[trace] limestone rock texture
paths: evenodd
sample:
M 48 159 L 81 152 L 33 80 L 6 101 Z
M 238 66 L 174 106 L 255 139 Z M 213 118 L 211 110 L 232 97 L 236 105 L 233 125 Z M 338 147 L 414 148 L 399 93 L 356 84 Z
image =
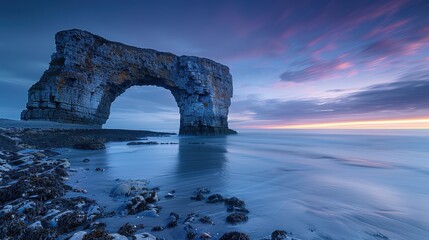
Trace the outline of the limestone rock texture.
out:
M 102 126 L 108 119 L 112 102 L 129 88 L 135 86 L 155 85 L 170 90 L 176 100 L 180 115 L 180 127 L 179 134 L 192 135 L 211 135 L 236 133 L 228 128 L 228 111 L 233 93 L 233 81 L 228 67 L 208 59 L 191 56 L 177 56 L 173 54 L 149 49 L 142 49 L 110 41 L 86 31 L 74 29 L 58 32 L 55 37 L 56 52 L 52 54 L 49 69 L 44 72 L 40 80 L 29 89 L 27 106 L 21 115 L 21 120 L 46 120 L 64 123 L 69 123 Z

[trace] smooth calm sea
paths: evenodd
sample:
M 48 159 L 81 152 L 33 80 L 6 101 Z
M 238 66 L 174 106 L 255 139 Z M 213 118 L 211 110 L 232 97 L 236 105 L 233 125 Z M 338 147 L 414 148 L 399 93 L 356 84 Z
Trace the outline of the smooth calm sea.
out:
M 149 231 L 155 225 L 167 223 L 170 211 L 178 212 L 182 217 L 181 222 L 191 212 L 210 216 L 216 225 L 206 225 L 195 223 L 198 232 L 210 232 L 216 240 L 223 232 L 236 230 L 248 233 L 254 239 L 262 239 L 277 229 L 285 229 L 299 239 L 396 239 L 419 240 L 429 239 L 429 131 L 381 131 L 371 130 L 366 131 L 286 131 L 246 132 L 224 137 L 179 137 L 149 138 L 150 141 L 179 143 L 172 145 L 155 145 L 127 146 L 125 142 L 108 143 L 106 150 L 88 152 L 84 151 L 64 150 L 66 155 L 72 160 L 72 167 L 80 170 L 69 178 L 72 185 L 88 189 L 88 197 L 96 199 L 109 210 L 119 210 L 124 200 L 110 197 L 109 193 L 116 179 L 149 179 L 152 187 L 160 187 L 160 197 L 172 190 L 176 190 L 175 199 L 162 199 L 158 204 L 164 207 L 159 218 L 146 217 L 139 215 L 106 219 L 109 230 L 116 231 L 125 222 L 146 224 L 144 231 Z M 225 223 L 226 207 L 222 204 L 210 204 L 192 201 L 190 197 L 198 187 L 204 187 L 228 197 L 236 196 L 246 202 L 246 207 L 250 210 L 248 223 L 233 226 Z M 152 234 L 169 239 L 185 239 L 185 232 L 181 227 Z M 96 167 L 105 168 L 106 172 L 94 172 Z M 83 157 L 91 159 L 89 163 L 82 162 Z

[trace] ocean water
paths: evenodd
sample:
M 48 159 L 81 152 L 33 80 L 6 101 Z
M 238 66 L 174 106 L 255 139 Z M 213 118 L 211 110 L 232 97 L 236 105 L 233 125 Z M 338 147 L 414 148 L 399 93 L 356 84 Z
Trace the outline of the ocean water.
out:
M 150 231 L 152 226 L 166 224 L 169 213 L 173 211 L 182 215 L 181 221 L 191 212 L 210 216 L 216 225 L 206 225 L 195 223 L 198 232 L 210 232 L 216 240 L 226 231 L 240 231 L 248 233 L 254 239 L 262 239 L 278 228 L 292 233 L 296 239 L 402 239 L 419 240 L 429 239 L 429 133 L 422 131 L 264 131 L 220 137 L 185 137 L 177 136 L 148 139 L 160 142 L 174 142 L 179 144 L 128 146 L 123 142 L 108 143 L 106 150 L 92 151 L 62 150 L 78 171 L 71 176 L 69 183 L 88 190 L 88 197 L 96 199 L 107 211 L 120 209 L 124 200 L 108 196 L 117 179 L 149 179 L 151 187 L 159 187 L 161 197 L 171 190 L 177 191 L 173 199 L 162 198 L 159 204 L 163 207 L 161 216 L 156 218 L 138 215 L 123 217 L 117 216 L 103 220 L 107 222 L 108 230 L 115 231 L 125 222 L 146 224 L 144 231 Z M 248 223 L 234 225 L 225 224 L 225 219 L 228 214 L 224 205 L 192 201 L 190 197 L 198 187 L 205 187 L 226 197 L 238 197 L 246 202 L 246 207 L 250 210 Z M 177 228 L 153 234 L 168 239 L 185 239 L 185 233 L 181 225 Z M 94 172 L 96 167 L 105 168 L 106 172 Z M 83 158 L 91 159 L 90 163 L 82 163 Z

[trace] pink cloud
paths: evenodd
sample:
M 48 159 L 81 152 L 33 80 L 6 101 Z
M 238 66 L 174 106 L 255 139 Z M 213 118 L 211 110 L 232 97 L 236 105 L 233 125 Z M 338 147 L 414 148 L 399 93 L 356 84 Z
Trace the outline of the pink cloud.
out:
M 350 78 L 357 75 L 359 72 L 356 70 L 352 70 L 346 73 L 346 77 Z
M 336 70 L 344 70 L 349 68 L 353 66 L 350 62 L 343 62 L 338 64 L 333 68 Z
M 381 5 L 377 7 L 370 6 L 372 7 L 366 10 L 368 11 L 364 14 L 361 13 L 363 12 L 357 12 L 353 15 L 355 15 L 349 23 L 349 25 L 354 26 L 360 25 L 361 23 L 370 21 L 385 15 L 391 15 L 399 11 L 403 6 L 409 2 L 410 1 L 404 0 L 398 0 L 394 1 L 383 1 L 384 4 Z
M 320 58 L 323 53 L 330 52 L 336 49 L 337 47 L 336 48 L 335 44 L 331 43 L 329 44 L 328 44 L 312 52 L 312 58 L 316 59 L 320 59 Z
M 423 46 L 423 43 L 419 42 L 415 42 L 405 46 L 404 49 L 404 54 L 407 55 L 415 55 L 418 50 Z
M 385 36 L 399 29 L 411 21 L 408 19 L 404 19 L 390 24 L 386 26 L 380 26 L 373 29 L 363 37 L 367 39 L 376 36 Z
M 382 67 L 380 66 L 385 66 L 385 60 L 388 58 L 386 57 L 382 57 L 366 62 L 366 67 L 367 67 L 371 70 L 373 70 Z
M 313 81 L 336 78 L 349 75 L 344 71 L 351 68 L 354 65 L 350 62 L 342 61 L 338 58 L 330 61 L 320 61 L 316 62 L 312 65 L 300 70 L 292 71 L 287 71 L 283 73 L 280 77 L 282 81 L 289 82 L 294 82 L 296 83 Z

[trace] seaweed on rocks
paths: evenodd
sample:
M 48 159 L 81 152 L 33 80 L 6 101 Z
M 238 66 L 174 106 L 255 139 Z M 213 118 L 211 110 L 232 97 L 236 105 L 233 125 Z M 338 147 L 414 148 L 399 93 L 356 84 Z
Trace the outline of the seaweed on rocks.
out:
M 156 232 L 163 231 L 164 229 L 164 227 L 160 226 L 154 226 L 151 231 Z
M 73 145 L 73 148 L 81 150 L 99 150 L 104 149 L 106 148 L 104 143 L 100 141 L 95 141 L 93 142 L 86 142 L 78 143 Z
M 250 240 L 250 238 L 247 234 L 235 231 L 231 232 L 224 233 L 220 239 L 221 240 Z
M 58 235 L 57 231 L 56 231 L 53 229 L 41 227 L 42 228 L 27 228 L 27 230 L 25 232 L 24 239 L 29 240 L 50 240 L 57 239 Z
M 149 197 L 145 197 L 146 202 L 149 203 L 154 203 L 158 201 L 159 201 L 159 199 L 156 191 L 154 190 L 153 189 L 151 193 L 150 193 Z
M 130 142 L 126 144 L 128 145 L 155 145 L 159 144 L 158 142 L 154 141 L 150 141 L 146 142 Z
M 178 221 L 180 217 L 179 214 L 175 213 L 176 212 L 171 212 L 170 215 L 170 219 L 173 221 Z
M 243 207 L 239 207 L 229 206 L 227 209 L 228 212 L 238 212 L 245 213 L 249 213 L 249 210 Z
M 271 240 L 283 240 L 287 239 L 287 232 L 283 230 L 276 230 L 271 233 Z
M 178 221 L 180 217 L 177 213 L 173 212 L 171 212 L 170 215 L 170 222 L 165 226 L 168 228 L 173 228 L 177 226 L 178 225 Z
M 186 235 L 187 239 L 188 240 L 194 240 L 198 235 L 198 234 L 192 231 L 188 231 Z
M 227 222 L 233 224 L 241 223 L 246 222 L 248 221 L 248 217 L 243 213 L 233 213 L 229 215 L 228 215 L 226 219 Z
M 55 239 L 61 234 L 68 233 L 80 227 L 87 225 L 92 221 L 102 216 L 103 211 L 94 200 L 91 200 L 84 197 L 63 198 L 66 192 L 73 189 L 64 183 L 68 174 L 67 170 L 70 166 L 68 159 L 51 159 L 47 156 L 53 156 L 57 153 L 48 151 L 30 151 L 26 153 L 2 153 L 2 159 L 5 158 L 7 164 L 11 161 L 22 162 L 8 170 L 7 175 L 3 175 L 1 180 L 0 197 L 0 239 L 43 239 Z
M 137 226 L 129 223 L 127 222 L 125 225 L 121 226 L 119 230 L 117 232 L 122 235 L 129 237 L 133 236 L 136 232 L 137 230 Z
M 72 212 L 66 213 L 60 216 L 57 220 L 57 222 L 59 233 L 66 233 L 71 231 L 82 225 L 87 222 L 87 217 L 84 211 L 74 211 Z
M 103 228 L 95 228 L 88 233 L 83 236 L 82 240 L 113 240 L 113 237 Z
M 239 208 L 244 207 L 245 203 L 245 202 L 235 197 L 231 197 L 233 198 L 226 198 L 225 200 L 225 204 L 229 206 L 237 207 Z
M 209 224 L 214 225 L 214 223 L 209 216 L 205 216 L 201 218 L 200 217 L 199 221 L 204 224 Z
M 196 193 L 199 194 L 199 193 L 204 194 L 209 194 L 211 191 L 208 189 L 203 187 L 201 188 L 197 188 Z
M 210 195 L 207 200 L 207 203 L 214 203 L 223 202 L 224 200 L 223 196 L 220 194 L 212 194 L 214 195 Z
M 200 193 L 197 193 L 196 196 L 193 196 L 189 199 L 197 201 L 201 201 L 205 199 L 204 195 Z
M 8 186 L 0 189 L 0 205 L 10 201 L 16 200 L 21 198 L 28 199 L 29 197 L 43 201 L 57 198 L 64 195 L 65 191 L 70 188 L 64 184 L 62 176 L 55 174 L 51 174 L 53 167 L 46 164 L 42 164 L 18 170 L 11 170 L 8 174 L 8 180 L 18 180 Z M 57 172 L 64 174 L 62 166 L 57 166 L 53 172 Z
M 196 217 L 198 217 L 198 214 L 193 213 L 189 213 L 184 221 L 184 224 L 188 225 L 194 222 L 195 222 Z
M 178 222 L 176 221 L 171 221 L 167 223 L 166 227 L 169 228 L 173 228 L 177 226 L 178 224 Z
M 131 200 L 127 205 L 128 214 L 135 214 L 137 213 L 148 209 L 146 201 L 143 196 L 138 195 L 138 196 L 135 197 L 131 199 Z

